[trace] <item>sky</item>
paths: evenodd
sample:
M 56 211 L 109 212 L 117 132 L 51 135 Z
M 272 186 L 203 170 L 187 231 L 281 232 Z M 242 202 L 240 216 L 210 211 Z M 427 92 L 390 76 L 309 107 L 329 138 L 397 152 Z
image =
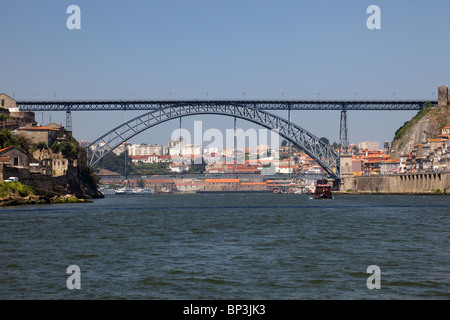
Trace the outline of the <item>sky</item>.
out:
M 405 0 L 328 0 L 303 1 L 299 0 L 231 0 L 223 1 L 209 0 L 113 1 L 61 0 L 57 1 L 3 0 L 0 4 L 0 32 L 2 47 L 0 51 L 0 91 L 20 100 L 95 100 L 192 99 L 316 99 L 329 100 L 352 99 L 383 100 L 437 99 L 437 85 L 450 84 L 450 0 L 419 1 Z M 350 144 L 365 141 L 391 141 L 396 130 L 417 112 L 411 111 L 348 111 Z M 74 137 L 80 140 L 93 141 L 111 129 L 145 112 L 113 111 L 72 112 Z M 339 111 L 292 111 L 292 121 L 317 136 L 339 141 Z M 180 121 L 174 120 L 147 130 L 129 142 L 166 145 L 174 130 L 178 128 Z M 182 127 L 192 131 L 194 121 L 203 121 L 203 129 L 216 128 L 224 131 L 233 128 L 233 118 L 213 115 L 183 117 Z M 65 112 L 36 112 L 36 120 L 45 124 L 52 122 L 65 124 Z M 70 5 L 76 5 L 81 9 L 80 29 L 69 29 L 66 25 L 72 14 L 66 12 Z M 373 14 L 366 11 L 371 4 L 380 7 L 381 29 L 369 29 L 366 22 Z M 238 120 L 238 129 L 258 128 L 245 120 Z M 287 111 L 274 113 L 287 118 Z

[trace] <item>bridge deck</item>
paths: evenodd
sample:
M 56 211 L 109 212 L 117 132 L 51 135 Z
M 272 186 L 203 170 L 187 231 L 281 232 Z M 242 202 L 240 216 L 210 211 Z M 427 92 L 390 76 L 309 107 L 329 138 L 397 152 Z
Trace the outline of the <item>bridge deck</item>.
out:
M 18 108 L 23 111 L 109 111 L 132 110 L 156 110 L 171 106 L 196 106 L 200 105 L 205 106 L 229 105 L 251 107 L 261 110 L 366 110 L 422 110 L 427 102 L 437 105 L 437 101 L 417 100 L 409 101 L 405 100 L 377 101 L 336 100 L 332 101 L 308 100 L 297 100 L 293 101 L 285 100 L 149 100 L 147 101 L 17 101 Z

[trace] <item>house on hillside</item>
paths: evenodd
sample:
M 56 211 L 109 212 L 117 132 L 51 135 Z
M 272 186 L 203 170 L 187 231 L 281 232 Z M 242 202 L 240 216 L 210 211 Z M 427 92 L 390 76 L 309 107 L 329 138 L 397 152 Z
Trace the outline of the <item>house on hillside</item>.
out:
M 44 142 L 49 148 L 57 138 L 60 129 L 50 128 L 52 127 L 34 126 L 31 127 L 22 127 L 17 129 L 16 132 L 17 135 L 26 139 L 33 145 L 35 145 L 40 142 Z
M 17 167 L 29 168 L 30 163 L 30 159 L 29 155 L 14 146 L 11 146 L 6 148 L 0 149 L 0 156 L 2 159 L 2 164 Z M 5 160 L 8 159 L 8 161 Z

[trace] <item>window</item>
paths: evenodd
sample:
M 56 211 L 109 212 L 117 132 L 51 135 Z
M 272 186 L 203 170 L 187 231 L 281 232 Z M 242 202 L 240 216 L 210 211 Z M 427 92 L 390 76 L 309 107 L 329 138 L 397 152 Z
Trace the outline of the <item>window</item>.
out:
M 13 160 L 13 164 L 14 166 L 18 166 L 19 164 L 19 158 L 18 157 L 14 157 Z
M 5 103 L 5 99 L 1 99 L 1 106 L 4 107 Z

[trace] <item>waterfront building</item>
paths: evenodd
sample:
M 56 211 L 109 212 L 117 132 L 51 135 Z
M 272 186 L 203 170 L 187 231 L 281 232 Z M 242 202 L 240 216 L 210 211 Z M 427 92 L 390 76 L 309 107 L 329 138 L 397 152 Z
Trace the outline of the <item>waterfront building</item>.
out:
M 239 184 L 240 180 L 238 179 L 205 179 L 205 190 L 210 191 L 237 191 L 239 188 Z
M 391 159 L 383 161 L 380 164 L 380 173 L 383 174 L 397 174 L 399 171 L 399 166 L 400 162 L 399 159 Z
M 205 187 L 203 182 L 198 180 L 192 180 L 190 181 L 185 181 L 175 182 L 175 186 L 178 192 L 194 192 L 203 190 L 204 188 Z

